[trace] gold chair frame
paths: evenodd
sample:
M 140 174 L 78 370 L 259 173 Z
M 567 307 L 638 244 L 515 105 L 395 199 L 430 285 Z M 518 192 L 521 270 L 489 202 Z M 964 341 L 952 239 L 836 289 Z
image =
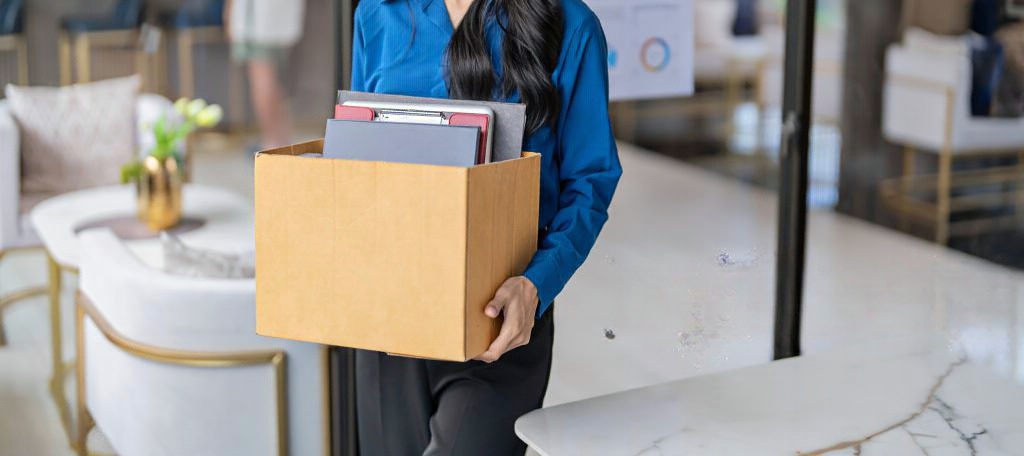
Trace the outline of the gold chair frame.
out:
M 1010 228 L 1024 222 L 1024 164 L 953 173 L 952 168 L 954 160 L 965 160 L 997 156 L 1015 155 L 1024 162 L 1024 150 L 1018 149 L 988 150 L 958 150 L 953 147 L 952 138 L 955 111 L 956 88 L 951 85 L 910 76 L 890 75 L 886 83 L 940 93 L 946 98 L 946 109 L 944 114 L 945 130 L 943 143 L 937 152 L 938 164 L 936 175 L 916 175 L 917 147 L 903 143 L 901 176 L 884 180 L 879 185 L 881 201 L 899 213 L 901 227 L 908 230 L 912 220 L 931 223 L 935 225 L 934 241 L 946 246 L 951 236 L 969 235 L 993 230 Z M 1006 206 L 1015 205 L 1015 215 L 951 222 L 950 217 L 954 212 Z M 952 191 L 955 187 L 1016 183 L 1015 191 L 953 197 Z M 914 198 L 913 194 L 920 191 L 935 192 L 935 203 Z
M 75 353 L 77 360 L 64 361 L 63 346 L 61 295 L 63 284 L 63 273 L 79 276 L 79 268 L 59 263 L 47 249 L 48 285 L 17 292 L 0 298 L 0 337 L 3 337 L 2 318 L 3 308 L 18 301 L 36 296 L 49 295 L 52 374 L 48 385 L 70 448 L 77 454 L 84 456 L 89 455 L 85 440 L 94 424 L 84 405 L 83 351 L 81 326 L 83 314 L 89 314 L 106 338 L 120 349 L 133 355 L 159 362 L 182 365 L 217 368 L 269 363 L 275 366 L 278 434 L 278 455 L 288 455 L 287 428 L 287 411 L 288 401 L 285 391 L 285 353 L 281 351 L 206 353 L 169 350 L 137 343 L 117 333 L 95 310 L 80 291 L 76 291 Z M 321 346 L 321 386 L 324 403 L 322 421 L 324 455 L 331 456 L 331 437 L 330 388 L 331 384 L 328 346 Z M 64 386 L 66 377 L 73 371 L 76 375 L 76 402 L 73 411 L 68 401 Z M 0 260 L 8 253 L 15 249 L 0 251 Z M 34 247 L 18 250 L 34 250 L 42 247 Z M 77 423 L 72 423 L 72 417 L 77 417 Z
M 23 35 L 19 34 L 0 36 L 0 51 L 8 52 L 12 51 L 16 53 L 18 72 L 17 80 L 19 85 L 25 86 L 29 84 L 28 52 L 26 39 Z
M 69 445 L 73 450 L 78 451 L 76 443 L 72 420 L 73 414 L 67 399 L 67 395 L 64 388 L 67 375 L 75 370 L 75 361 L 64 361 L 63 351 L 61 295 L 63 285 L 63 274 L 66 273 L 78 276 L 78 268 L 57 262 L 51 253 L 47 251 L 48 286 L 47 293 L 49 298 L 51 347 L 51 366 L 52 374 L 48 386 L 62 424 Z
M 70 33 L 66 31 L 60 31 L 58 38 L 60 77 L 60 85 L 65 86 L 74 83 L 86 83 L 92 80 L 91 50 L 95 48 L 118 49 L 130 48 L 134 54 L 134 71 L 143 75 L 144 85 L 147 89 L 159 93 L 164 93 L 163 78 L 164 45 L 160 44 L 152 61 L 143 50 L 137 48 L 142 29 L 136 29 Z
M 96 426 L 87 408 L 85 384 L 85 367 L 87 360 L 84 350 L 84 324 L 86 316 L 95 324 L 103 336 L 118 349 L 133 356 L 164 364 L 205 368 L 229 368 L 265 364 L 271 364 L 275 374 L 275 387 L 274 394 L 276 407 L 277 451 L 278 456 L 288 455 L 288 409 L 286 353 L 281 350 L 238 351 L 228 352 L 195 352 L 170 349 L 149 345 L 135 341 L 121 334 L 102 316 L 84 293 L 79 290 L 76 294 L 76 356 L 78 360 L 75 370 L 76 381 L 78 428 L 73 449 L 81 456 L 88 456 L 87 441 L 89 432 Z M 324 410 L 321 418 L 324 436 L 324 455 L 331 455 L 329 399 L 330 388 L 328 347 L 322 345 L 320 361 Z

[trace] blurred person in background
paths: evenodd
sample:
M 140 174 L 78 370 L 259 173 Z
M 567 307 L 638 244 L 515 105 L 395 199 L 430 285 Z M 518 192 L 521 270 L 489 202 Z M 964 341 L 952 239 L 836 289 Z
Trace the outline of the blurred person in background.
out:
M 305 5 L 305 0 L 227 0 L 224 11 L 226 32 L 232 47 L 232 60 L 247 63 L 251 97 L 256 113 L 261 135 L 260 148 L 270 148 L 286 145 L 291 142 L 291 118 L 283 82 L 281 78 L 287 66 L 289 50 L 301 39 Z

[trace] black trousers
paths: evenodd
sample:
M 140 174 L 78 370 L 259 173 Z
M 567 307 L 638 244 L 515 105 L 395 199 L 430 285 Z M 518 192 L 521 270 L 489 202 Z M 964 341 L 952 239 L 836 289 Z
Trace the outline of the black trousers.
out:
M 459 363 L 406 358 L 360 350 L 356 352 L 356 386 L 360 456 L 464 455 L 523 456 L 526 446 L 514 434 L 514 422 L 519 416 L 541 407 L 548 383 L 551 365 L 553 334 L 552 308 L 535 324 L 530 343 L 506 354 L 497 362 L 490 364 L 474 361 Z

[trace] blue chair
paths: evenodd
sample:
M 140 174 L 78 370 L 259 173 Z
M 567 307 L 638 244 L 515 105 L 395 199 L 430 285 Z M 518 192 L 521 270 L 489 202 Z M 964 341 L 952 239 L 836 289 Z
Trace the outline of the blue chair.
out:
M 60 51 L 61 67 L 61 83 L 65 85 L 72 83 L 72 74 L 74 71 L 76 83 L 87 82 L 91 80 L 90 55 L 92 47 L 105 48 L 119 48 L 132 47 L 137 44 L 140 28 L 144 20 L 145 0 L 118 0 L 114 8 L 105 16 L 71 17 L 63 19 L 61 23 Z M 74 54 L 74 66 L 72 66 L 72 54 Z
M 177 62 L 179 97 L 195 98 L 195 73 L 193 48 L 197 45 L 221 43 L 225 42 L 225 33 L 223 25 L 224 0 L 189 0 L 178 10 L 166 12 L 160 15 L 161 23 L 165 28 L 173 31 L 177 44 Z
M 18 77 L 18 83 L 22 85 L 28 85 L 28 55 L 26 42 L 23 34 L 24 14 L 24 0 L 0 0 L 0 52 L 15 52 L 17 57 Z
M 182 29 L 190 29 L 208 27 L 223 27 L 223 13 L 225 4 L 225 0 L 187 0 L 182 7 L 175 11 L 171 11 L 161 14 L 161 21 L 162 25 L 175 30 Z
M 83 33 L 103 31 L 129 30 L 138 28 L 143 21 L 145 9 L 144 0 L 119 0 L 112 11 L 108 15 L 97 17 L 89 17 L 65 18 L 62 22 L 62 29 L 72 33 Z

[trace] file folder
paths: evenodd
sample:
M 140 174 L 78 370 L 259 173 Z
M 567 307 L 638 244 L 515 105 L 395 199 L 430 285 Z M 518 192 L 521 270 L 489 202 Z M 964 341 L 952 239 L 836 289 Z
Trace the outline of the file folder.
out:
M 471 167 L 477 165 L 480 128 L 471 126 L 461 126 L 359 121 L 355 120 L 331 119 L 327 123 L 323 154 L 327 158 L 450 166 Z

